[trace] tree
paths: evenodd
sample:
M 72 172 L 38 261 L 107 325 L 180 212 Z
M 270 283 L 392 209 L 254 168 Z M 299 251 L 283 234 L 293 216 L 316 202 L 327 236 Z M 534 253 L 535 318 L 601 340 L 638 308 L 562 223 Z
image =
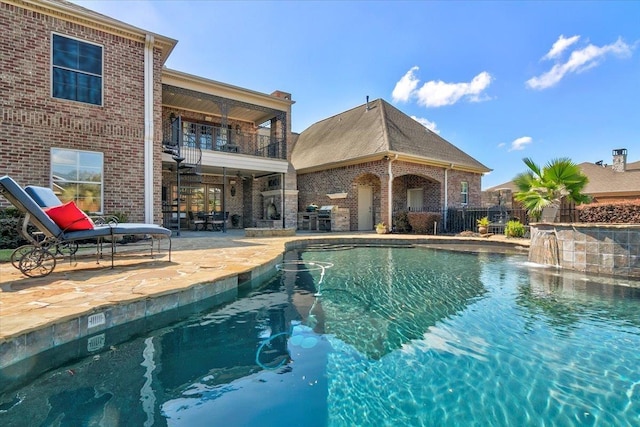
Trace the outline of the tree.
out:
M 528 166 L 529 170 L 519 174 L 513 180 L 519 191 L 514 195 L 515 199 L 521 203 L 530 214 L 537 218 L 541 216 L 543 209 L 549 207 L 558 209 L 564 197 L 578 204 L 590 202 L 590 196 L 580 193 L 589 181 L 577 165 L 568 158 L 561 158 L 553 159 L 541 169 L 531 158 L 524 158 L 523 162 Z

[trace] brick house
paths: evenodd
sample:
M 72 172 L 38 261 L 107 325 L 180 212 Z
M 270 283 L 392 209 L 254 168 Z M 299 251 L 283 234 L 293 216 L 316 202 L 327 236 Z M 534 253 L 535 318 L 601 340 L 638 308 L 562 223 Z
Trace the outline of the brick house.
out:
M 131 221 L 159 222 L 161 218 L 161 152 L 154 143 L 160 136 L 162 66 L 175 45 L 175 40 L 139 29 L 64 1 L 2 0 L 0 4 L 0 26 L 2 30 L 0 49 L 0 136 L 6 149 L 0 153 L 0 173 L 10 175 L 22 185 L 37 185 L 50 186 L 66 199 L 73 199 L 85 210 L 98 213 L 126 212 Z
M 63 0 L 0 0 L 0 26 L 4 29 L 0 50 L 0 133 L 6 145 L 11 141 L 11 149 L 0 153 L 0 173 L 10 175 L 22 185 L 51 186 L 63 201 L 74 200 L 83 210 L 106 215 L 125 213 L 129 220 L 171 225 L 171 219 L 183 218 L 184 226 L 190 227 L 193 214 L 200 211 L 221 211 L 242 218 L 240 225 L 252 226 L 267 215 L 271 221 L 282 219 L 282 225 L 295 226 L 295 215 L 282 215 L 283 211 L 297 210 L 295 178 L 285 178 L 289 171 L 287 144 L 291 131 L 291 95 L 280 90 L 268 95 L 164 68 L 164 63 L 176 44 L 175 40 L 137 28 Z M 178 198 L 178 170 L 182 180 Z M 175 159 L 184 158 L 178 168 Z
M 304 211 L 308 205 L 331 206 L 348 214 L 348 230 L 371 230 L 378 221 L 390 224 L 394 213 L 402 210 L 442 212 L 447 208 L 480 205 L 481 175 L 491 170 L 479 162 L 382 99 L 378 99 L 313 124 L 299 135 L 292 151 L 291 162 L 297 174 L 299 211 Z
M 178 41 L 130 25 L 63 0 L 0 0 L 0 26 L 4 31 L 0 47 L 0 139 L 12 149 L 0 152 L 0 174 L 12 176 L 19 184 L 49 186 L 65 201 L 74 200 L 85 211 L 105 215 L 124 214 L 132 221 L 193 228 L 200 223 L 200 216 L 229 215 L 223 226 L 297 228 L 299 215 L 310 203 L 335 205 L 350 210 L 343 223 L 344 229 L 369 230 L 378 221 L 390 222 L 394 212 L 403 209 L 439 211 L 447 207 L 479 204 L 481 176 L 487 168 L 381 99 L 316 123 L 299 135 L 291 133 L 291 94 L 279 90 L 265 94 L 163 67 Z M 9 203 L 0 197 L 1 208 Z

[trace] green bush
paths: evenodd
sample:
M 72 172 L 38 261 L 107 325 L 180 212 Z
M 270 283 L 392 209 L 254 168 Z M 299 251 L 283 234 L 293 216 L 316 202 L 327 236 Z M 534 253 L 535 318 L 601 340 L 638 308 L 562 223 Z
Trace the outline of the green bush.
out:
M 22 225 L 22 216 L 20 211 L 14 207 L 7 207 L 9 208 L 0 209 L 0 249 L 14 249 L 24 244 L 28 243 L 22 236 L 19 231 Z
M 517 220 L 509 220 L 505 226 L 504 234 L 508 237 L 524 237 L 525 233 L 525 226 Z
M 407 211 L 401 211 L 396 213 L 393 222 L 393 231 L 399 233 L 409 233 L 412 231 Z

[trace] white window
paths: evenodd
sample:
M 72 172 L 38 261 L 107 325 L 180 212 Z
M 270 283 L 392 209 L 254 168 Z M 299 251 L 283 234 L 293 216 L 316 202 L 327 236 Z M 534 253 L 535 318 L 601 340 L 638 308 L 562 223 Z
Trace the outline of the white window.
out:
M 53 97 L 82 102 L 97 105 L 102 105 L 103 65 L 103 50 L 101 46 L 56 34 L 52 34 L 51 54 L 52 72 L 51 77 Z
M 407 209 L 410 211 L 423 211 L 423 188 L 415 188 L 413 189 L 407 189 Z
M 84 211 L 94 213 L 102 213 L 103 207 L 103 154 L 98 152 L 51 148 L 51 182 L 53 190 L 63 202 L 75 201 L 79 208 Z
M 468 186 L 468 182 L 463 181 L 462 183 L 461 181 L 461 203 L 464 205 L 468 204 L 468 193 L 469 189 Z

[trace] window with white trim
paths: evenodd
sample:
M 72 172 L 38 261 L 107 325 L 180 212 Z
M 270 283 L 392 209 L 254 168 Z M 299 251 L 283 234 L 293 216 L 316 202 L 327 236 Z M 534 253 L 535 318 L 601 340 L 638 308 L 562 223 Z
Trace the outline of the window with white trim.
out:
M 51 52 L 52 73 L 51 77 L 52 87 L 51 93 L 53 97 L 98 105 L 102 105 L 103 81 L 103 50 L 102 46 L 53 33 Z
M 464 181 L 462 182 L 461 183 L 461 203 L 464 205 L 468 204 L 468 197 L 469 189 L 468 182 Z
M 51 184 L 53 190 L 63 202 L 74 201 L 81 210 L 93 213 L 102 213 L 103 207 L 103 153 L 68 149 L 51 148 Z

